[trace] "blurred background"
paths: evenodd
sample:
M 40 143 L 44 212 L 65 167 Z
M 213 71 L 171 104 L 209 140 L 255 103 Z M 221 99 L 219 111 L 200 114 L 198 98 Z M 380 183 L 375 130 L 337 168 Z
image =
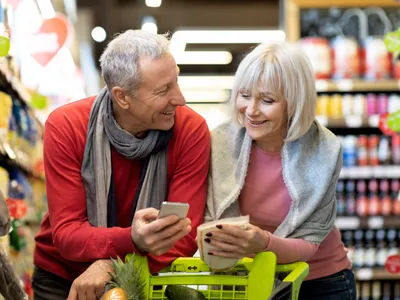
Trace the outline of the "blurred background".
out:
M 43 166 L 42 143 L 43 125 L 50 112 L 60 106 L 95 94 L 104 86 L 99 69 L 99 56 L 113 36 L 128 29 L 137 29 L 168 34 L 171 39 L 171 50 L 181 70 L 179 82 L 188 105 L 205 117 L 211 129 L 230 117 L 228 101 L 234 73 L 243 56 L 259 43 L 288 40 L 300 44 L 310 57 L 314 70 L 318 98 L 317 119 L 339 136 L 343 144 L 344 165 L 337 189 L 337 226 L 341 229 L 358 281 L 359 299 L 366 300 L 393 299 L 400 300 L 400 276 L 386 258 L 400 251 L 400 135 L 387 126 L 387 116 L 400 110 L 400 62 L 387 49 L 383 38 L 390 32 L 397 31 L 400 26 L 400 2 L 393 0 L 110 0 L 0 0 L 0 35 L 10 39 L 11 47 L 7 56 L 0 57 L 0 189 L 5 193 L 9 209 L 13 218 L 13 230 L 7 237 L 0 237 L 0 245 L 12 261 L 27 293 L 32 294 L 30 282 L 34 236 L 47 209 Z M 0 39 L 0 51 L 4 41 Z

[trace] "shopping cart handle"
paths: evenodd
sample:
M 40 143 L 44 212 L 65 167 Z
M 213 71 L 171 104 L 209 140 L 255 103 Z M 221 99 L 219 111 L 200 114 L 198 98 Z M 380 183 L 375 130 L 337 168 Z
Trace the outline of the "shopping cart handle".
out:
M 173 272 L 195 272 L 193 273 L 202 272 L 212 272 L 211 268 L 204 262 L 200 258 L 190 257 L 181 257 L 176 259 L 175 259 L 167 269 L 168 271 Z M 250 271 L 253 261 L 253 259 L 245 257 L 235 266 L 235 270 L 243 270 Z
M 276 266 L 276 272 L 279 273 L 291 273 L 286 277 L 285 277 L 284 281 L 292 282 L 296 282 L 300 280 L 301 282 L 308 276 L 309 272 L 309 267 L 307 263 L 303 262 L 295 262 L 295 263 L 279 265 Z
M 291 264 L 281 265 L 276 265 L 276 273 L 284 273 L 289 274 L 283 279 L 283 283 L 290 284 L 291 286 L 291 297 L 286 299 L 297 300 L 300 292 L 301 285 L 309 273 L 309 267 L 307 263 L 303 262 L 296 262 Z M 279 299 L 281 298 L 276 298 Z

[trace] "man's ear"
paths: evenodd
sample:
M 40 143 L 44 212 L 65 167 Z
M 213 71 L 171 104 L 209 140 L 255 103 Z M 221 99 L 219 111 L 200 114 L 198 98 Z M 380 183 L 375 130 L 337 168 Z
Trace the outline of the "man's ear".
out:
M 112 88 L 111 93 L 115 102 L 123 109 L 125 109 L 125 110 L 129 108 L 129 99 L 126 98 L 127 95 L 126 94 L 123 89 L 117 86 L 116 86 Z

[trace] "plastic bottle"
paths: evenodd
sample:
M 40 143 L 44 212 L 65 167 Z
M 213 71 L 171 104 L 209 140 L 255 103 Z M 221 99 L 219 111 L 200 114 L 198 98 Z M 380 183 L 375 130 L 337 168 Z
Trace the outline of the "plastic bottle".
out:
M 371 135 L 368 139 L 368 151 L 369 165 L 374 166 L 375 166 L 379 165 L 378 150 L 379 136 L 375 135 Z
M 398 250 L 399 251 L 396 239 L 397 237 L 397 233 L 395 229 L 390 229 L 389 231 L 388 229 L 386 236 L 387 236 L 388 250 L 388 256 L 398 254 Z
M 364 235 L 363 231 L 361 230 L 356 230 L 354 234 L 354 239 L 355 243 L 354 245 L 353 264 L 354 268 L 360 268 L 364 267 L 364 263 L 365 259 L 363 243 L 362 242 Z
M 365 233 L 365 239 L 364 266 L 367 267 L 371 268 L 375 266 L 376 262 L 376 247 L 374 241 L 375 232 L 372 230 L 367 230 Z
M 389 189 L 389 181 L 386 179 L 382 179 L 380 182 L 380 191 L 381 207 L 380 211 L 382 216 L 388 216 L 392 214 L 392 200 L 390 196 Z
M 392 136 L 392 151 L 391 155 L 393 164 L 398 165 L 400 164 L 400 135 L 396 135 Z
M 366 99 L 364 95 L 362 94 L 356 94 L 353 98 L 353 111 L 354 115 L 361 116 L 361 117 L 366 115 L 367 111 L 366 110 Z
M 341 180 L 339 180 L 336 186 L 336 190 L 337 208 L 337 216 L 343 216 L 345 213 L 346 203 L 344 195 L 344 182 Z
M 398 282 L 395 282 L 394 287 L 394 296 L 393 300 L 400 300 L 400 282 L 396 281 Z
M 393 202 L 392 203 L 392 211 L 393 215 L 398 216 L 400 216 L 400 200 L 398 196 L 399 196 L 400 185 L 400 181 L 397 179 L 392 179 L 391 182 L 391 198 Z
M 350 135 L 345 137 L 343 140 L 343 165 L 346 167 L 351 167 L 356 165 L 357 163 L 357 138 L 354 136 Z
M 379 281 L 373 281 L 372 286 L 372 300 L 381 300 L 381 295 L 382 297 L 381 290 L 381 282 Z
M 371 291 L 371 287 L 370 282 L 363 282 L 361 292 L 361 300 L 372 300 L 370 299 Z
M 368 209 L 369 211 L 368 204 L 366 194 L 366 185 L 365 181 L 361 180 L 357 182 L 357 190 L 356 209 L 357 215 L 361 217 L 363 216 L 367 216 L 368 214 Z
M 388 112 L 391 113 L 395 112 L 399 110 L 400 110 L 400 97 L 398 95 L 394 94 L 390 94 L 388 100 Z
M 375 94 L 373 93 L 368 93 L 366 98 L 367 110 L 367 115 L 369 116 L 377 114 L 377 98 Z
M 367 146 L 368 142 L 368 139 L 366 135 L 361 135 L 358 137 L 357 144 L 357 162 L 359 166 L 364 166 L 368 165 L 368 150 Z
M 344 231 L 342 236 L 343 238 L 343 242 L 347 250 L 347 256 L 350 261 L 353 262 L 354 256 L 354 249 L 353 236 L 353 232 L 349 230 L 348 231 Z
M 388 282 L 384 282 L 383 285 L 383 295 L 382 300 L 391 300 L 392 298 L 391 284 Z
M 355 184 L 353 180 L 348 180 L 346 184 L 346 213 L 344 213 L 348 216 L 354 216 L 356 213 L 356 208 L 355 189 Z
M 343 117 L 342 112 L 342 102 L 341 95 L 339 94 L 335 94 L 331 96 L 329 100 L 329 116 L 334 119 L 338 119 Z
M 382 165 L 386 165 L 390 164 L 391 150 L 390 152 L 389 138 L 386 136 L 381 136 L 379 140 L 378 153 L 379 164 Z
M 371 216 L 376 216 L 380 214 L 380 210 L 381 206 L 377 192 L 378 188 L 378 185 L 377 180 L 373 179 L 372 178 L 369 182 L 368 186 L 370 193 L 369 192 L 368 203 L 368 214 Z
M 343 117 L 350 116 L 354 114 L 353 105 L 353 96 L 350 94 L 346 94 L 342 96 L 342 113 Z
M 385 94 L 381 93 L 383 94 L 379 94 L 377 100 L 377 113 L 380 114 L 387 113 L 388 111 L 388 107 L 389 99 L 387 94 Z
M 384 229 L 379 229 L 381 230 L 377 230 L 376 235 L 377 246 L 376 257 L 375 262 L 376 260 L 376 266 L 380 267 L 384 267 L 388 256 L 387 244 L 385 238 L 386 240 L 386 233 Z

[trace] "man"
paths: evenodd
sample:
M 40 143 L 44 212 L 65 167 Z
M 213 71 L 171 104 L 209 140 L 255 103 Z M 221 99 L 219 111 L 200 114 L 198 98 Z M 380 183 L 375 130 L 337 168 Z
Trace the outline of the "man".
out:
M 128 253 L 137 252 L 148 257 L 151 272 L 156 272 L 178 257 L 193 255 L 197 248 L 195 240 L 197 226 L 202 223 L 206 196 L 206 187 L 210 149 L 209 131 L 204 119 L 187 107 L 177 82 L 179 71 L 174 59 L 168 50 L 168 40 L 163 36 L 140 31 L 129 30 L 115 38 L 106 48 L 100 59 L 102 74 L 107 86 L 96 96 L 66 105 L 54 111 L 46 122 L 44 138 L 45 167 L 48 203 L 49 210 L 42 223 L 40 232 L 36 238 L 36 247 L 34 256 L 35 270 L 33 277 L 35 300 L 49 299 L 53 300 L 64 299 L 73 300 L 98 299 L 103 295 L 105 282 L 109 279 L 110 257 L 123 257 Z M 157 219 L 158 210 L 163 201 L 186 202 L 190 204 L 188 218 L 180 220 L 175 216 Z

